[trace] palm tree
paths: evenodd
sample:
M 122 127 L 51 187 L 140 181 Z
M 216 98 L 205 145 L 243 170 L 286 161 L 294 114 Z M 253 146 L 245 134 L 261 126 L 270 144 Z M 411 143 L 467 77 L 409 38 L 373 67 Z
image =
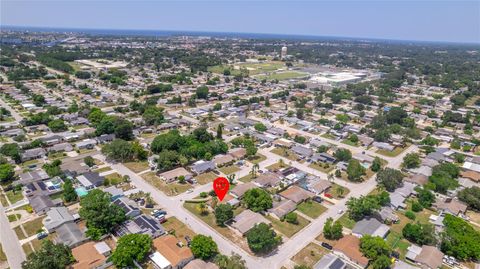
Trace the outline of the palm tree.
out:
M 335 178 L 333 174 L 331 173 L 329 173 L 327 177 L 328 181 L 333 182 Z
M 344 197 L 343 196 L 345 192 L 345 191 L 344 187 L 340 186 L 338 186 L 336 190 L 336 194 L 340 197 Z
M 233 184 L 236 176 L 235 174 L 231 174 L 227 176 L 227 180 L 228 179 L 230 184 Z
M 201 214 L 202 215 L 206 215 L 208 213 L 207 208 L 207 206 L 205 202 L 201 202 L 203 203 L 200 203 L 198 207 Z
M 283 168 L 285 164 L 283 159 L 281 157 L 278 162 L 280 167 Z
M 252 176 L 252 178 L 256 178 L 256 172 L 258 171 L 259 167 L 258 163 L 257 163 L 253 165 L 252 168 L 251 172 L 250 172 Z

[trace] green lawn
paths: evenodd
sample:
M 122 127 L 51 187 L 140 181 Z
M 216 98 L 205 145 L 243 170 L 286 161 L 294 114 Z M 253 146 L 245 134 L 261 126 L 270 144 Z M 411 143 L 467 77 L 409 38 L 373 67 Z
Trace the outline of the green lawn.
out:
M 287 164 L 279 162 L 278 162 L 276 163 L 275 163 L 269 166 L 265 167 L 267 170 L 272 171 L 276 171 L 282 168 L 290 167 Z
M 327 208 L 319 203 L 318 203 L 314 201 L 304 201 L 297 206 L 297 210 L 313 219 L 317 218 L 327 210 Z
M 150 168 L 147 161 L 144 161 L 140 162 L 129 162 L 123 163 L 125 166 L 134 172 L 137 173 L 147 170 L 151 169 Z
M 4 252 L 3 251 L 2 245 L 0 243 L 0 262 L 4 262 L 7 261 L 7 258 Z
M 398 251 L 400 253 L 400 257 L 402 260 L 404 259 L 408 248 L 411 244 L 406 240 L 402 238 L 404 237 L 400 234 L 392 231 L 388 235 L 386 239 L 387 244 L 394 250 Z
M 323 134 L 320 136 L 328 139 L 336 140 L 336 137 L 330 134 L 326 133 L 324 134 Z
M 327 193 L 331 194 L 333 199 L 341 199 L 346 196 L 347 196 L 350 191 L 348 188 L 341 186 L 335 183 L 333 183 L 331 188 L 330 189 Z M 340 189 L 344 190 L 343 191 L 343 194 L 341 194 L 342 191 L 338 190 Z
M 5 195 L 2 193 L 0 193 L 0 203 L 3 204 L 1 205 L 5 207 L 9 206 L 8 202 Z
M 338 220 L 343 226 L 349 229 L 353 229 L 356 223 L 357 222 L 349 218 L 348 213 L 349 212 L 347 212 L 343 214 Z
M 298 224 L 293 224 L 286 221 L 281 221 L 273 217 L 269 216 L 267 216 L 267 220 L 268 218 L 272 223 L 272 227 L 277 231 L 289 238 L 291 237 L 302 229 L 311 222 L 299 215 L 297 215 Z
M 185 236 L 189 236 L 191 239 L 196 234 L 185 224 L 179 220 L 175 217 L 169 217 L 166 222 L 162 224 L 166 231 L 175 236 L 186 245 L 187 243 L 185 239 Z
M 13 204 L 23 199 L 23 196 L 22 191 L 18 191 L 14 193 L 12 189 L 11 191 L 6 192 L 6 195 L 9 200 L 11 204 Z
M 263 80 L 261 79 L 266 79 L 267 81 L 274 80 L 286 80 L 290 79 L 306 77 L 310 74 L 307 73 L 294 71 L 283 71 L 281 72 L 276 72 L 266 75 L 260 75 L 256 77 L 258 79 Z
M 328 253 L 328 250 L 314 243 L 309 243 L 306 247 L 301 250 L 296 254 L 292 257 L 292 261 L 296 263 L 298 265 L 304 265 L 310 268 L 314 268 L 313 267 L 324 255 Z
M 38 233 L 37 232 L 43 227 L 42 219 L 43 221 L 44 217 L 39 217 L 41 218 L 38 218 L 28 222 L 22 224 L 28 237 L 29 237 Z
M 390 151 L 381 149 L 377 150 L 376 153 L 382 154 L 382 155 L 390 157 L 395 157 L 402 153 L 408 146 L 406 147 L 395 147 L 394 150 Z
M 356 143 L 351 141 L 347 139 L 345 139 L 341 141 L 343 143 L 348 145 L 357 147 L 358 146 L 358 142 Z
M 223 174 L 228 175 L 232 174 L 241 170 L 238 166 L 234 165 L 228 165 L 230 166 L 225 166 L 221 168 L 217 169 L 223 173 Z
M 277 147 L 270 151 L 273 153 L 286 158 L 290 160 L 295 161 L 299 159 L 298 155 L 294 153 L 294 152 L 289 149 Z
M 247 159 L 250 162 L 254 164 L 257 164 L 267 159 L 267 157 L 259 153 L 256 154 L 256 155 L 252 157 Z
M 247 183 L 253 180 L 254 179 L 250 173 L 249 174 L 237 180 L 244 182 L 245 183 Z
M 319 171 L 327 174 L 333 170 L 334 170 L 335 166 L 333 165 L 326 164 L 322 163 L 312 163 L 309 165 L 307 165 L 311 168 L 315 169 Z
M 12 214 L 7 216 L 9 221 L 9 222 L 13 222 L 18 220 L 22 217 L 21 216 L 20 214 Z
M 192 187 L 189 183 L 181 184 L 177 182 L 168 183 L 168 184 L 157 176 L 156 176 L 155 172 L 148 172 L 141 175 L 141 177 L 151 185 L 164 193 L 169 196 L 172 196 L 177 195 L 186 191 Z
M 101 173 L 109 171 L 113 170 L 112 169 L 112 168 L 108 166 L 94 170 L 94 172 Z
M 218 175 L 210 171 L 211 172 L 204 173 L 197 176 L 195 178 L 199 184 L 203 185 L 209 183 L 213 182 L 217 177 L 218 179 Z

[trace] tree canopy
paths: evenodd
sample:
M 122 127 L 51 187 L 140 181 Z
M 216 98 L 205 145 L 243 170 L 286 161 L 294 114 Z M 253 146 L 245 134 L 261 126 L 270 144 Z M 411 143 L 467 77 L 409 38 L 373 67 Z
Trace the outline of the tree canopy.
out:
M 388 191 L 392 192 L 397 188 L 401 186 L 403 177 L 404 177 L 401 171 L 394 169 L 390 168 L 386 168 L 379 171 L 376 176 L 376 181 L 381 185 Z
M 194 236 L 191 242 L 190 247 L 193 254 L 196 258 L 199 258 L 203 260 L 207 260 L 213 257 L 218 253 L 218 249 L 217 245 L 213 239 L 212 238 L 212 237 L 199 234 Z
M 27 260 L 22 263 L 22 268 L 27 269 L 43 269 L 47 268 L 52 269 L 62 269 L 66 268 L 71 264 L 75 262 L 74 258 L 69 247 L 65 245 L 61 244 L 55 244 L 48 240 L 43 240 L 42 244 L 40 249 L 28 255 Z
M 266 209 L 272 208 L 273 202 L 273 201 L 269 193 L 268 193 L 264 190 L 260 188 L 253 188 L 246 191 L 244 195 L 242 200 L 248 208 L 255 212 L 258 212 L 268 210 Z
M 98 189 L 94 189 L 81 199 L 80 204 L 81 207 L 79 213 L 82 218 L 86 220 L 87 228 L 88 228 L 87 235 L 95 239 L 102 235 L 112 231 L 116 226 L 126 220 L 125 212 L 123 211 L 121 207 L 111 203 L 111 195 Z
M 250 249 L 255 253 L 267 253 L 274 249 L 277 245 L 281 243 L 281 237 L 276 235 L 274 231 L 271 227 L 264 223 L 259 223 L 254 226 L 247 234 L 247 241 Z
M 147 254 L 151 251 L 152 247 L 152 240 L 150 236 L 146 234 L 129 234 L 121 237 L 117 242 L 117 246 L 115 250 L 111 256 L 111 260 L 117 268 L 123 268 L 135 265 L 134 264 L 134 261 L 141 262 L 146 258 Z

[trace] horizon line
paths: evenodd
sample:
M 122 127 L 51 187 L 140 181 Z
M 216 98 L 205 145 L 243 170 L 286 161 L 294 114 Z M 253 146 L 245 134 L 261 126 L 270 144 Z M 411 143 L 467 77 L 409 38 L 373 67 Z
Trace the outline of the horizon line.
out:
M 303 34 L 281 33 L 246 32 L 241 32 L 215 31 L 207 30 L 203 31 L 197 30 L 177 30 L 155 29 L 142 29 L 134 28 L 136 29 L 114 28 L 93 28 L 71 27 L 41 26 L 17 25 L 4 25 L 0 23 L 0 31 L 6 28 L 16 28 L 28 30 L 32 30 L 36 29 L 41 30 L 49 30 L 52 32 L 62 32 L 58 30 L 72 30 L 79 33 L 92 34 L 85 31 L 128 31 L 135 32 L 133 31 L 156 32 L 175 33 L 202 34 L 227 34 L 234 37 L 236 35 L 258 35 L 290 37 L 290 39 L 301 39 L 301 37 L 315 39 L 313 38 L 347 39 L 353 41 L 373 41 L 394 42 L 427 43 L 433 44 L 456 45 L 480 45 L 480 41 L 477 42 L 473 41 L 444 41 L 422 40 L 397 39 L 393 38 L 365 37 L 341 36 L 333 36 L 313 34 Z M 103 33 L 105 35 L 116 35 L 114 36 L 130 35 L 123 33 L 123 34 Z M 130 34 L 136 36 L 150 36 L 140 33 Z M 249 37 L 254 39 L 259 37 Z M 278 37 L 274 39 L 282 39 Z

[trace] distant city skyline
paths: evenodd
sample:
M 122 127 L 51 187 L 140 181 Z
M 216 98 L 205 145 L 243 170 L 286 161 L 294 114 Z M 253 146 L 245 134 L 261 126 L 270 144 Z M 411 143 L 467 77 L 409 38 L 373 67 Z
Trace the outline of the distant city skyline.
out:
M 0 26 L 9 26 L 90 29 L 139 30 L 159 30 L 205 32 L 255 33 L 268 34 L 322 36 L 443 42 L 480 43 L 480 1 L 453 1 L 447 0 L 399 1 L 395 0 L 375 1 L 281 1 L 271 0 L 257 1 L 253 0 L 237 1 L 233 0 L 217 1 L 79 1 L 74 0 L 60 1 L 47 1 L 1 0 Z

